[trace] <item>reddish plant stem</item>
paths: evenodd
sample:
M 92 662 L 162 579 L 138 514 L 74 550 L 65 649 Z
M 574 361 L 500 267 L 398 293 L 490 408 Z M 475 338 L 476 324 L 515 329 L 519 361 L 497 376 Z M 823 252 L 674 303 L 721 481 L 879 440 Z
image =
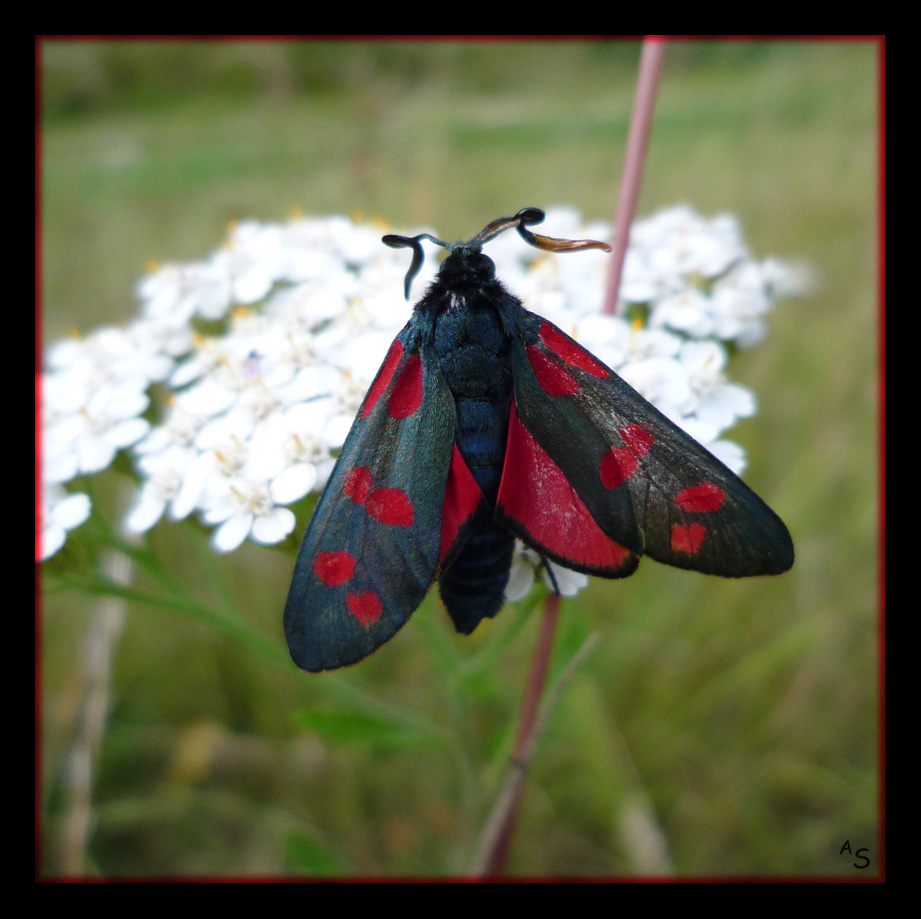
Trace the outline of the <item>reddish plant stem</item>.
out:
M 478 869 L 487 876 L 500 874 L 505 863 L 521 798 L 527 767 L 537 734 L 539 705 L 546 681 L 559 612 L 561 599 L 557 594 L 550 594 L 547 598 L 541 620 L 540 631 L 532 660 L 521 711 L 517 736 L 511 762 L 513 773 L 503 792 L 502 799 L 494 812 L 497 816 L 495 837 L 489 841 L 485 860 Z
M 660 37 L 648 37 L 643 41 L 634 107 L 628 138 L 619 197 L 616 210 L 612 246 L 611 265 L 602 312 L 606 315 L 615 315 L 624 260 L 629 240 L 630 227 L 635 214 L 654 110 L 657 87 L 665 50 L 665 41 Z
M 517 738 L 513 754 L 513 762 L 523 761 L 528 755 L 530 743 L 533 739 L 533 731 L 541 698 L 547 677 L 561 602 L 560 596 L 556 594 L 549 594 L 546 600 L 541 621 L 540 631 L 536 645 L 523 701 Z

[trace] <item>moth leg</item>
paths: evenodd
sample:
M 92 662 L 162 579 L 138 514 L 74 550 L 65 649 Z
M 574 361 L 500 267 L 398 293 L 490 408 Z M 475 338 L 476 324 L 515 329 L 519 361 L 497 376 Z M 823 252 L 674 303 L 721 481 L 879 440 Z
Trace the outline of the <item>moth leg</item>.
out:
M 561 596 L 561 594 L 557 580 L 547 559 L 541 556 L 541 562 L 548 576 L 554 591 L 557 596 Z

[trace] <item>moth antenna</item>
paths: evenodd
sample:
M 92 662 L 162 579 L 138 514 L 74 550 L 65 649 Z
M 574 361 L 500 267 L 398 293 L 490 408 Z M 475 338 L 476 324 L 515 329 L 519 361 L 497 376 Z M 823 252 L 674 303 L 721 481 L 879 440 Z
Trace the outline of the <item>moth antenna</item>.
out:
M 430 234 L 425 233 L 412 237 L 407 237 L 391 234 L 382 237 L 382 242 L 390 248 L 411 248 L 413 252 L 410 266 L 405 277 L 404 286 L 405 299 L 409 300 L 412 281 L 420 270 L 424 260 L 424 253 L 420 240 L 425 239 L 445 248 L 450 248 L 448 244 Z
M 513 217 L 500 218 L 492 222 L 466 245 L 472 248 L 481 246 L 505 230 L 515 228 L 521 237 L 532 246 L 547 251 L 563 252 L 584 250 L 594 248 L 609 252 L 611 248 L 608 244 L 593 240 L 567 240 L 534 234 L 525 227 L 540 223 L 545 219 L 545 211 L 534 207 L 527 207 L 522 209 Z
M 524 208 L 516 216 L 519 220 L 516 227 L 520 236 L 531 245 L 546 251 L 564 252 L 569 251 L 578 251 L 595 248 L 610 252 L 611 248 L 608 244 L 593 240 L 570 240 L 554 238 L 535 234 L 526 229 L 526 225 L 542 222 L 544 218 L 544 212 L 536 208 Z M 539 214 L 539 219 L 534 219 L 534 214 Z
M 475 237 L 466 245 L 470 247 L 479 247 L 506 230 L 512 228 L 518 228 L 520 233 L 523 225 L 541 223 L 545 217 L 545 212 L 537 208 L 530 207 L 521 209 L 514 217 L 499 218 L 491 222 Z

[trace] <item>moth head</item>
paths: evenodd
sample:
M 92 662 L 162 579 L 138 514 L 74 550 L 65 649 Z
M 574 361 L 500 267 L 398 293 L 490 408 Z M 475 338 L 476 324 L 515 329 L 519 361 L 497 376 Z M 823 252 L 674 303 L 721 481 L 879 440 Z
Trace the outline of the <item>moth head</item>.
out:
M 482 246 L 493 238 L 508 229 L 515 228 L 521 237 L 532 246 L 547 251 L 565 252 L 594 248 L 610 251 L 610 247 L 602 242 L 591 240 L 565 240 L 533 234 L 527 227 L 542 222 L 546 214 L 538 208 L 528 207 L 522 209 L 513 217 L 498 218 L 490 223 L 478 234 L 467 242 L 447 243 L 427 233 L 411 237 L 388 234 L 381 239 L 384 244 L 393 248 L 407 247 L 413 250 L 412 260 L 404 282 L 405 297 L 408 301 L 412 282 L 422 265 L 425 256 L 420 241 L 427 240 L 448 250 L 450 254 L 442 268 L 449 263 L 459 266 L 461 262 L 469 262 L 472 270 L 492 268 L 492 276 L 495 270 L 492 260 L 482 254 Z

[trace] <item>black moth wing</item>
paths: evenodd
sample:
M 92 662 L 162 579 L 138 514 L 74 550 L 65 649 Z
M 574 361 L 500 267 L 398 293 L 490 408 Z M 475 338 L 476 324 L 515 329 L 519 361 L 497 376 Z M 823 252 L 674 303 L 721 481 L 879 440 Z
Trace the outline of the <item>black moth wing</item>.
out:
M 292 657 L 300 668 L 313 672 L 345 666 L 366 657 L 394 635 L 416 609 L 437 576 L 443 503 L 455 436 L 455 409 L 453 399 L 435 358 L 419 345 L 416 321 L 412 318 L 393 344 L 366 397 L 343 446 L 340 457 L 313 514 L 298 555 L 284 614 L 285 633 Z
M 647 555 L 667 565 L 728 577 L 778 574 L 792 567 L 794 558 L 793 543 L 783 522 L 738 476 L 635 391 L 615 373 L 551 322 L 523 309 L 519 341 L 511 350 L 515 405 L 522 422 L 572 486 L 604 533 L 634 554 Z

